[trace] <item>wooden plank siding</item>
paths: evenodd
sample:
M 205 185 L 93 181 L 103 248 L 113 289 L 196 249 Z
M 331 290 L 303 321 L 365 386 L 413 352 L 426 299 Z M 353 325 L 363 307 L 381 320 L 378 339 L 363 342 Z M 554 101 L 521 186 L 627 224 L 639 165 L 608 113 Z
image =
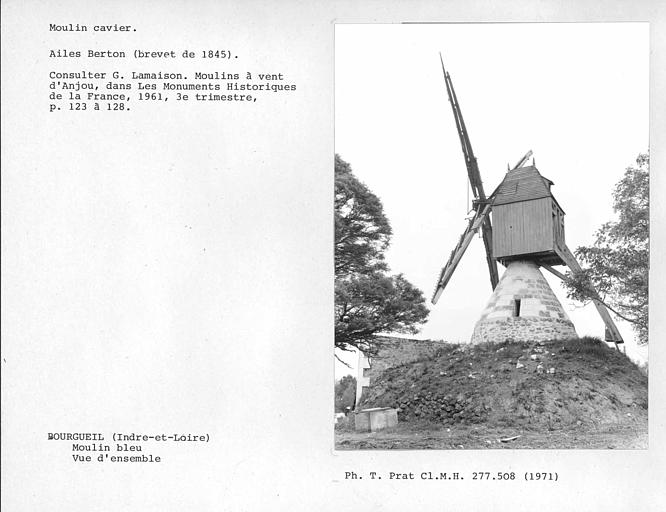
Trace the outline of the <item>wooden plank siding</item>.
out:
M 553 201 L 551 197 L 543 198 L 500 205 L 494 205 L 492 209 L 493 241 L 493 257 L 502 258 L 533 253 L 541 253 L 554 250 Z

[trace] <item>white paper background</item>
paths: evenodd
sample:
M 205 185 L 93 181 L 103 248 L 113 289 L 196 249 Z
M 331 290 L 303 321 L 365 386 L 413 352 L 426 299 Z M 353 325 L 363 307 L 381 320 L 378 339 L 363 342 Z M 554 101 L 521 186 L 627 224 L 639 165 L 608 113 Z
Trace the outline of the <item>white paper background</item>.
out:
M 555 2 L 408 3 L 238 2 L 7 2 L 2 5 L 2 488 L 2 510 L 126 511 L 308 509 L 401 510 L 407 505 L 428 510 L 628 510 L 658 510 L 663 494 L 662 353 L 658 335 L 650 345 L 651 450 L 635 452 L 576 451 L 408 452 L 334 452 L 331 425 L 333 370 L 331 349 L 332 273 L 333 33 L 335 22 L 651 20 L 651 123 L 653 218 L 652 334 L 663 332 L 661 274 L 663 163 L 663 8 L 657 3 L 594 2 L 570 6 Z M 283 72 L 300 90 L 281 100 L 244 105 L 174 105 L 111 116 L 48 114 L 46 71 L 58 66 L 47 57 L 49 48 L 186 48 L 229 47 L 243 55 L 243 67 L 260 72 Z M 163 464 L 73 464 L 67 443 L 47 442 L 46 433 L 67 431 L 208 432 L 212 442 L 202 446 L 171 446 L 161 449 Z M 344 471 L 529 471 L 559 471 L 561 482 L 552 485 L 398 482 L 344 481 Z M 48 23 L 87 23 L 131 23 L 139 30 L 124 37 L 48 33 Z

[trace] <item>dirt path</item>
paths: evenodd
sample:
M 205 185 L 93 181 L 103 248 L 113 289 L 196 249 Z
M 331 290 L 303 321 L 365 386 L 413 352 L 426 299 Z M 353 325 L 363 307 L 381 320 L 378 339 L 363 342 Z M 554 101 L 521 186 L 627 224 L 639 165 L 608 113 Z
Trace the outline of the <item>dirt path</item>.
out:
M 413 425 L 403 424 L 394 429 L 372 433 L 358 433 L 351 431 L 337 430 L 335 434 L 335 446 L 337 450 L 390 449 L 646 449 L 648 445 L 647 425 L 623 426 L 601 429 L 590 430 L 583 427 L 549 432 L 522 431 L 506 429 L 490 429 L 483 427 L 464 427 L 440 428 L 423 425 Z M 499 440 L 520 436 L 513 440 L 505 442 Z

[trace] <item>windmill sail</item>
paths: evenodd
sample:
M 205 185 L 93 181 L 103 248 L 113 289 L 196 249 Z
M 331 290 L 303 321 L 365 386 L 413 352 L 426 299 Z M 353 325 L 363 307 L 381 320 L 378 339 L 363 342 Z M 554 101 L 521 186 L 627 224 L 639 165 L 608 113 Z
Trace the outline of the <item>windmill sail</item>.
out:
M 441 271 L 440 276 L 431 301 L 436 304 L 455 269 L 470 243 L 474 235 L 487 219 L 490 211 L 490 205 L 486 205 L 481 212 L 477 212 L 474 217 L 470 220 L 466 229 L 460 238 L 458 243 L 452 252 L 446 264 Z
M 477 162 L 467 131 L 454 88 L 449 74 L 445 69 L 442 57 L 440 52 L 440 59 L 445 80 L 448 97 L 451 105 L 459 136 L 467 170 L 469 180 L 475 199 L 474 203 L 477 213 L 480 212 L 482 207 L 486 205 L 487 201 Z M 485 219 L 481 227 L 482 236 L 484 243 L 491 284 L 493 290 L 497 285 L 499 278 L 497 264 L 492 255 L 492 229 L 490 217 L 485 215 Z

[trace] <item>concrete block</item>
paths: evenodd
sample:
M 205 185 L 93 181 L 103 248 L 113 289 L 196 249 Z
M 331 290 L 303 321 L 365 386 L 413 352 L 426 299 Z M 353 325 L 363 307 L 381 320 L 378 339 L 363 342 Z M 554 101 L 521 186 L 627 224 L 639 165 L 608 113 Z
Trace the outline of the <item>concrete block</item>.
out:
M 391 408 L 372 408 L 359 411 L 355 415 L 355 430 L 358 431 L 372 432 L 395 426 L 398 422 L 397 415 L 397 409 Z

